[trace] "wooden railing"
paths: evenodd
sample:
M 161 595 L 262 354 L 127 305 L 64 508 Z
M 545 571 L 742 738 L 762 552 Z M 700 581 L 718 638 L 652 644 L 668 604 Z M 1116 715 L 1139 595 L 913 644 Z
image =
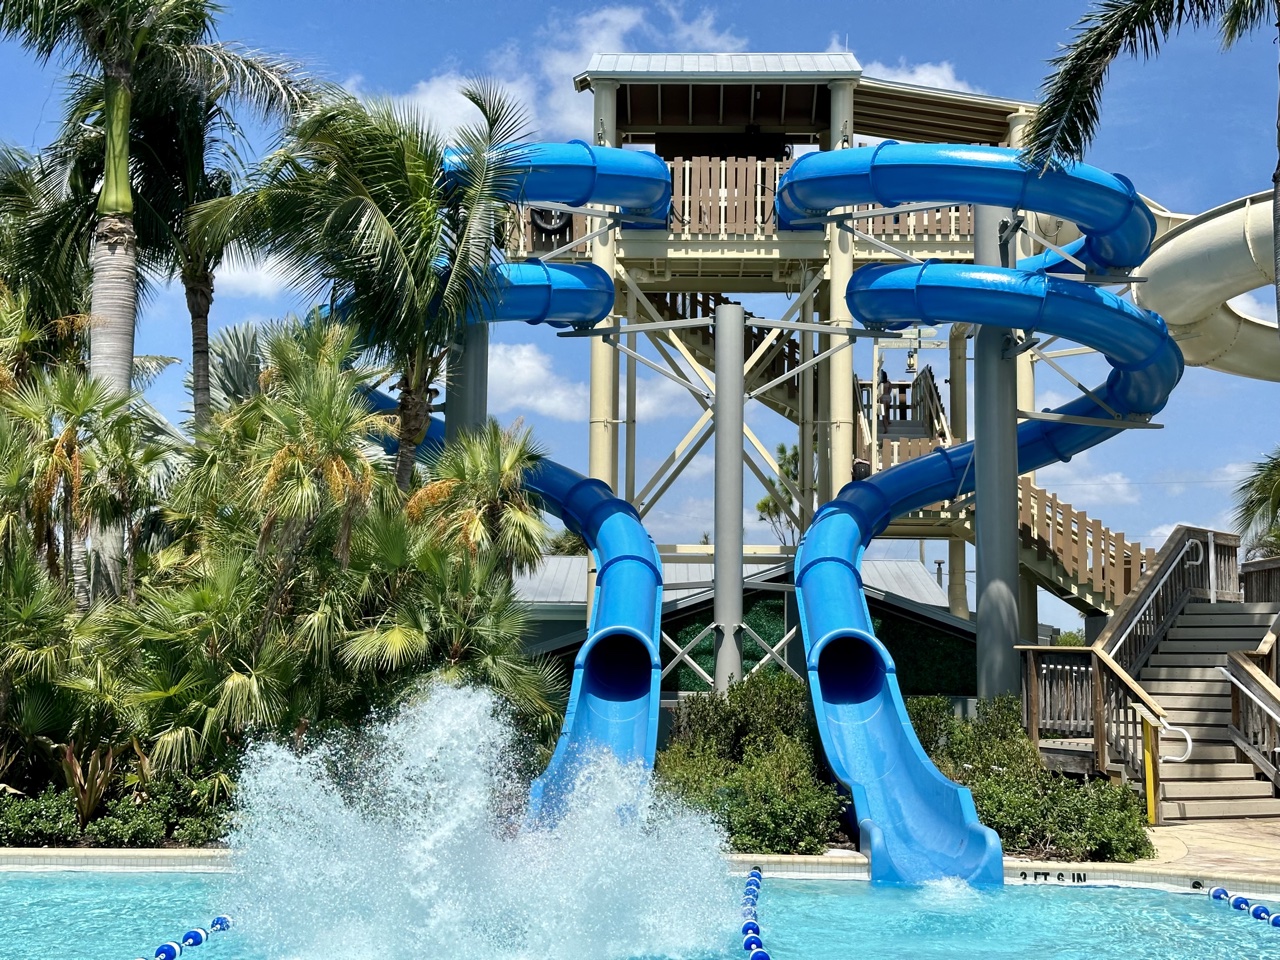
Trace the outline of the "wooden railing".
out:
M 755 158 L 677 157 L 670 161 L 673 192 L 669 233 L 682 238 L 768 237 L 777 233 L 773 202 L 778 181 L 793 161 Z M 857 222 L 858 229 L 887 242 L 938 241 L 971 242 L 973 226 L 972 206 L 960 205 L 902 214 L 865 203 L 854 208 L 861 211 L 884 210 L 882 214 Z M 515 210 L 517 221 L 508 245 L 513 256 L 534 256 L 557 249 L 587 234 L 589 228 L 586 216 Z M 589 250 L 578 248 L 568 254 L 572 257 L 587 257 Z
M 1052 554 L 1057 557 L 1067 575 L 1105 598 L 1112 607 L 1117 607 L 1136 585 L 1144 568 L 1157 558 L 1154 549 L 1144 551 L 1140 544 L 1127 541 L 1123 533 L 1111 531 L 1099 521 L 1034 485 L 1027 476 L 1019 480 L 1019 516 L 1024 542 L 1037 550 L 1042 557 Z
M 1243 562 L 1240 566 L 1240 575 L 1245 602 L 1280 602 L 1280 557 Z
M 1234 651 L 1228 654 L 1228 663 L 1224 670 L 1231 685 L 1231 722 L 1228 732 L 1238 751 L 1274 784 L 1280 785 L 1280 772 L 1277 752 L 1280 748 L 1280 688 L 1276 681 L 1277 636 L 1280 632 L 1280 616 L 1276 617 L 1259 647 L 1251 651 Z
M 1237 557 L 1239 538 L 1227 533 L 1178 526 L 1157 555 L 1151 560 L 1128 596 L 1096 640 L 1095 646 L 1106 651 L 1124 670 L 1137 674 L 1190 599 L 1206 599 L 1217 601 L 1239 600 Z

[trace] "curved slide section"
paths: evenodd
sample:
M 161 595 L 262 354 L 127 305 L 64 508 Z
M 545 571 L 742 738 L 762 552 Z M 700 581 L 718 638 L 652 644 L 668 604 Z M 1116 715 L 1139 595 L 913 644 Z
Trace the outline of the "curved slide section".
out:
M 1165 318 L 1189 365 L 1206 366 L 1229 374 L 1280 382 L 1280 333 L 1275 324 L 1245 315 L 1226 301 L 1275 281 L 1272 223 L 1272 192 L 1268 190 L 1214 208 L 1183 223 L 1160 238 L 1137 272 L 1148 279 L 1134 286 L 1134 301 Z
M 633 227 L 665 229 L 672 193 L 670 172 L 663 160 L 652 152 L 594 146 L 578 139 L 565 143 L 512 144 L 510 162 L 516 171 L 508 198 L 513 203 L 559 203 L 577 207 L 591 203 L 621 207 L 624 220 L 629 216 L 661 221 L 657 223 L 632 223 Z M 456 172 L 461 166 L 455 153 L 446 156 L 446 172 Z
M 812 695 L 822 741 L 833 772 L 852 793 L 864 849 L 870 851 L 873 881 L 911 884 L 949 876 L 992 885 L 1003 882 L 999 838 L 978 822 L 970 791 L 945 779 L 927 757 L 913 731 L 888 651 L 875 637 L 859 570 L 866 547 L 897 515 L 973 490 L 973 443 L 939 451 L 847 486 L 819 511 L 800 545 L 794 569 Z M 1093 399 L 1083 396 L 1059 411 L 1082 417 L 1109 418 L 1104 404 L 1122 415 L 1146 419 L 1161 409 L 1182 373 L 1182 358 L 1161 319 L 1099 288 L 1040 273 L 981 266 L 930 263 L 917 265 L 865 267 L 855 274 L 845 295 L 852 313 L 866 325 L 896 327 L 917 323 L 990 323 L 1057 334 L 1098 348 L 1114 368 Z M 818 215 L 836 206 L 872 202 L 887 204 L 931 200 L 1027 208 L 1071 219 L 1081 226 L 1089 259 L 1105 269 L 1127 269 L 1144 259 L 1155 223 L 1128 181 L 1079 164 L 1038 177 L 1019 163 L 1015 150 L 961 146 L 881 144 L 877 147 L 808 155 L 798 160 L 777 190 L 780 221 Z M 1019 467 L 1025 472 L 1070 457 L 1118 432 L 1102 426 L 1028 421 L 1018 427 Z

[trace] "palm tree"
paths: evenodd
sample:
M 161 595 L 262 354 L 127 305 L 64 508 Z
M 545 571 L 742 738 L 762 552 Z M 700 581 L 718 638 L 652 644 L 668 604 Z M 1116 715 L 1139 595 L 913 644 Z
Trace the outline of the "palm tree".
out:
M 1075 39 L 1050 62 L 1055 71 L 1042 85 L 1042 103 L 1025 134 L 1023 157 L 1039 166 L 1058 160 L 1081 160 L 1095 134 L 1100 117 L 1101 94 L 1110 64 L 1122 54 L 1150 59 L 1158 54 L 1162 43 L 1185 27 L 1216 26 L 1225 48 L 1261 28 L 1280 29 L 1280 4 L 1275 0 L 1101 0 L 1077 23 Z M 1280 97 L 1277 108 L 1277 165 L 1273 174 L 1273 232 L 1277 306 L 1280 310 Z
M 215 274 L 226 252 L 222 244 L 209 244 L 188 229 L 188 210 L 197 203 L 230 195 L 249 144 L 232 110 L 239 105 L 238 91 L 225 84 L 210 86 L 196 78 L 175 81 L 165 76 L 149 77 L 150 61 L 139 65 L 130 124 L 130 149 L 140 263 L 145 271 L 166 279 L 176 277 L 183 285 L 192 327 L 192 388 L 195 425 L 204 426 L 209 416 L 209 374 L 208 317 L 213 300 Z M 91 184 L 102 176 L 105 160 L 104 85 L 100 77 L 76 76 L 68 103 L 68 116 L 62 135 L 50 152 L 65 175 Z M 255 104 L 265 119 L 283 121 L 312 102 L 319 87 L 306 78 L 292 62 L 246 53 L 263 85 Z
M 130 142 L 134 94 L 142 82 L 159 85 L 166 93 L 188 87 L 229 91 L 235 98 L 270 111 L 289 93 L 280 87 L 279 75 L 292 69 L 264 69 L 264 60 L 212 40 L 219 6 L 209 0 L 0 0 L 0 36 L 18 41 L 42 63 L 58 57 L 75 71 L 96 76 L 102 84 L 101 122 L 103 127 L 105 159 L 97 197 L 92 262 L 93 284 L 90 371 L 110 389 L 127 394 L 130 388 L 137 301 L 137 256 Z
M 350 97 L 331 100 L 301 120 L 283 148 L 266 158 L 244 193 L 198 206 L 196 226 L 219 244 L 237 239 L 277 259 L 293 284 L 318 297 L 329 295 L 344 319 L 358 327 L 364 344 L 398 371 L 397 486 L 407 492 L 412 479 L 417 447 L 425 435 L 431 410 L 429 390 L 461 325 L 481 312 L 493 295 L 488 272 L 507 200 L 514 192 L 516 149 L 525 121 L 514 103 L 490 85 L 477 85 L 463 91 L 481 113 L 481 121 L 456 135 L 457 169 L 446 177 L 446 143 L 411 105 L 380 100 L 365 105 Z
M 549 541 L 549 529 L 543 517 L 540 499 L 525 486 L 525 476 L 543 461 L 544 455 L 533 439 L 529 428 L 517 423 L 505 431 L 492 419 L 474 432 L 464 433 L 445 447 L 429 466 L 429 480 L 410 500 L 406 508 L 411 520 L 427 522 L 442 539 L 462 545 L 473 555 L 499 556 L 508 576 L 537 568 Z
M 1236 490 L 1236 526 L 1246 541 L 1247 554 L 1255 556 L 1280 556 L 1280 446 L 1273 452 L 1254 464 L 1248 475 L 1241 481 Z

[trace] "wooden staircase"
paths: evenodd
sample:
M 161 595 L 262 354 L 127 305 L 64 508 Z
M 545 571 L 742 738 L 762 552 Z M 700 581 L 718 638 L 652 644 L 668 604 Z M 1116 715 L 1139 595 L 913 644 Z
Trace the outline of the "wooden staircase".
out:
M 1256 651 L 1280 610 L 1280 603 L 1188 603 L 1139 674 L 1139 682 L 1166 711 L 1171 725 L 1185 729 L 1193 739 L 1190 760 L 1185 763 L 1162 763 L 1160 810 L 1163 821 L 1251 817 L 1280 817 L 1280 799 L 1275 799 L 1273 784 L 1257 779 L 1253 764 L 1240 761 L 1229 731 L 1232 719 L 1231 685 L 1218 668 L 1227 666 L 1230 651 Z M 1185 741 L 1175 732 L 1165 732 L 1161 742 L 1164 754 L 1181 755 Z

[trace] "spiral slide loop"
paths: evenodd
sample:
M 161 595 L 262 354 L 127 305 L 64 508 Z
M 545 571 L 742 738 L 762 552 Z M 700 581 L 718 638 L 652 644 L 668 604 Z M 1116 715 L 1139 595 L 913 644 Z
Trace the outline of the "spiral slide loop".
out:
M 795 579 L 812 693 L 824 749 L 837 777 L 851 792 L 875 882 L 912 883 L 952 876 L 992 886 L 1003 882 L 1001 850 L 996 834 L 979 824 L 969 791 L 947 780 L 934 767 L 914 735 L 888 651 L 875 637 L 858 570 L 866 546 L 896 516 L 973 490 L 973 443 L 966 443 L 898 466 L 849 485 L 819 510 L 797 553 Z M 865 324 L 884 327 L 942 323 L 993 324 L 1060 335 L 1099 350 L 1114 368 L 1104 385 L 1058 409 L 1075 417 L 1147 419 L 1162 409 L 1183 371 L 1182 356 L 1160 318 L 1099 288 L 1041 272 L 957 264 L 864 266 L 851 280 L 845 298 L 853 315 Z M 1077 163 L 1041 175 L 1020 163 L 1015 150 L 973 146 L 883 144 L 878 147 L 809 154 L 797 161 L 777 188 L 779 222 L 822 214 L 835 207 L 867 202 L 903 203 L 933 200 L 1023 208 L 1074 220 L 1085 236 L 1078 249 L 1088 266 L 1112 272 L 1130 269 L 1146 257 L 1156 224 L 1129 181 Z M 1036 420 L 1018 426 L 1019 468 L 1024 473 L 1070 457 L 1118 433 L 1110 427 Z

